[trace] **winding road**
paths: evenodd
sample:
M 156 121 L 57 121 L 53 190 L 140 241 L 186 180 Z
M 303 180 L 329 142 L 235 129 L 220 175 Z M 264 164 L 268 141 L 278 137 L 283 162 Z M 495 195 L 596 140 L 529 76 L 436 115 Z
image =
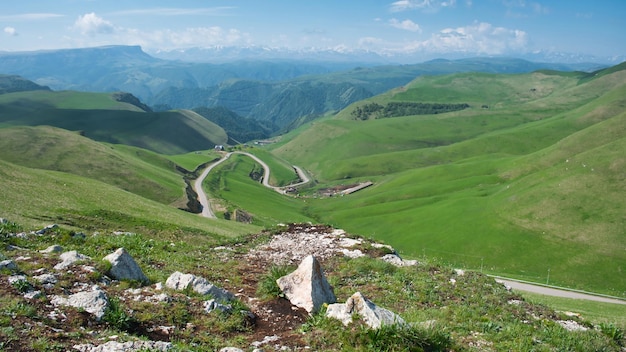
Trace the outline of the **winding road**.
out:
M 302 181 L 285 187 L 277 187 L 269 184 L 270 172 L 269 166 L 259 158 L 252 154 L 244 152 L 229 152 L 216 162 L 209 165 L 195 182 L 194 185 L 199 200 L 203 208 L 201 215 L 204 217 L 216 219 L 215 215 L 212 211 L 207 197 L 202 187 L 202 183 L 212 169 L 230 158 L 233 153 L 245 155 L 253 159 L 263 167 L 264 173 L 262 183 L 264 186 L 272 189 L 282 194 L 286 194 L 286 188 L 293 187 L 307 183 L 310 181 L 307 175 L 297 166 L 292 166 Z M 617 304 L 626 304 L 626 300 L 583 292 L 561 289 L 557 287 L 552 287 L 514 280 L 502 277 L 494 276 L 497 282 L 516 290 L 564 298 L 578 299 Z
M 277 187 L 269 184 L 270 174 L 270 170 L 269 166 L 255 155 L 245 152 L 229 152 L 216 162 L 209 165 L 194 183 L 194 189 L 198 195 L 198 199 L 202 206 L 202 211 L 201 216 L 209 218 L 216 219 L 215 215 L 211 209 L 207 196 L 202 187 L 203 182 L 211 170 L 218 165 L 229 159 L 232 154 L 240 154 L 245 155 L 253 159 L 263 167 L 264 171 L 262 182 L 264 186 L 274 190 L 282 194 L 286 194 L 286 189 L 289 187 L 293 187 L 307 183 L 310 181 L 307 175 L 303 171 L 303 170 L 296 166 L 293 167 L 301 181 L 297 183 L 289 185 L 285 187 Z

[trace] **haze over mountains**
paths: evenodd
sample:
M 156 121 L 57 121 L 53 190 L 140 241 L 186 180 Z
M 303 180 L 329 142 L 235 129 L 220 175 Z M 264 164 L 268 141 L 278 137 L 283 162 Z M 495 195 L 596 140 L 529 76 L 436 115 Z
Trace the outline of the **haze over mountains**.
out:
M 374 62 L 365 62 L 358 68 L 354 62 L 336 61 L 334 56 L 329 58 L 335 61 L 322 61 L 316 58 L 281 60 L 238 60 L 219 64 L 163 60 L 148 55 L 137 46 L 108 46 L 92 48 L 10 53 L 0 53 L 0 72 L 18 75 L 55 90 L 73 90 L 99 92 L 123 91 L 131 93 L 156 110 L 185 109 L 208 107 L 220 107 L 227 108 L 243 118 L 248 118 L 262 123 L 255 128 L 265 136 L 278 131 L 295 128 L 305 121 L 342 109 L 352 103 L 403 85 L 420 75 L 475 71 L 501 73 L 519 73 L 542 69 L 567 70 L 594 70 L 601 66 L 597 64 L 576 64 L 536 63 L 512 58 L 483 58 L 451 60 L 438 59 L 418 64 L 377 66 Z

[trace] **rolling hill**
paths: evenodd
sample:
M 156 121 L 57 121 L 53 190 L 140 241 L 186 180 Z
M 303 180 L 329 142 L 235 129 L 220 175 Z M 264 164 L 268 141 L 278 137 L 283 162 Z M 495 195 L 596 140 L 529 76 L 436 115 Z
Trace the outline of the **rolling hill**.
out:
M 626 148 L 626 71 L 622 65 L 589 74 L 546 71 L 510 75 L 471 73 L 418 78 L 406 86 L 352 105 L 332 118 L 319 120 L 283 138 L 281 142 L 269 147 L 276 155 L 309 170 L 323 186 L 373 181 L 375 186 L 345 197 L 307 200 L 306 213 L 318 220 L 386 241 L 413 256 L 427 255 L 444 257 L 452 263 L 531 280 L 555 283 L 576 288 L 591 289 L 626 297 L 626 282 L 620 273 L 626 268 L 624 228 L 625 163 L 623 152 Z M 352 110 L 374 102 L 383 105 L 393 102 L 467 103 L 471 108 L 450 113 L 361 120 L 354 117 Z
M 132 96 L 122 93 L 92 93 L 69 91 L 43 91 L 39 90 L 0 94 L 0 126 L 29 126 L 48 125 L 79 132 L 84 136 L 96 140 L 110 143 L 131 145 L 166 154 L 183 153 L 196 150 L 213 148 L 217 144 L 224 144 L 227 140 L 227 136 L 223 129 L 194 112 L 185 110 L 160 112 L 145 111 L 145 106 Z
M 399 65 L 381 65 L 377 63 L 364 63 L 348 66 L 346 62 L 272 59 L 248 61 L 234 60 L 224 63 L 184 62 L 158 59 L 146 54 L 139 46 L 109 46 L 91 48 L 11 53 L 0 53 L 0 73 L 16 74 L 56 90 L 72 90 L 102 92 L 128 91 L 157 110 L 188 109 L 207 107 L 224 107 L 243 117 L 258 120 L 271 129 L 273 133 L 290 130 L 305 122 L 329 113 L 334 113 L 355 102 L 406 84 L 419 75 L 437 75 L 460 72 L 520 73 L 543 69 L 562 70 L 583 69 L 598 66 L 587 66 L 532 62 L 513 58 L 473 58 L 457 60 L 439 59 L 417 64 Z

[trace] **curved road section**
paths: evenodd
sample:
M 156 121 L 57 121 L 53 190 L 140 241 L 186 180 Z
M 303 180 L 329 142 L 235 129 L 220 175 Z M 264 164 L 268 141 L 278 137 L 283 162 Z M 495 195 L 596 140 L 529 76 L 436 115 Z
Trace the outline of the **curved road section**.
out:
M 201 216 L 209 218 L 216 219 L 215 215 L 212 211 L 207 196 L 202 187 L 202 183 L 213 168 L 227 160 L 233 153 L 245 155 L 253 159 L 263 167 L 264 173 L 262 183 L 264 186 L 274 190 L 284 195 L 287 187 L 293 187 L 308 183 L 310 180 L 302 170 L 296 166 L 292 166 L 302 181 L 295 184 L 292 184 L 286 187 L 277 187 L 269 184 L 270 172 L 269 166 L 259 158 L 252 154 L 244 152 L 230 152 L 218 161 L 208 166 L 194 183 L 194 187 L 197 194 L 199 201 L 202 206 L 202 211 Z
M 301 185 L 310 181 L 306 174 L 297 166 L 292 166 L 302 181 L 285 187 L 277 187 L 269 184 L 270 170 L 269 166 L 259 158 L 252 154 L 244 152 L 229 152 L 223 158 L 207 167 L 195 182 L 194 186 L 203 209 L 201 215 L 208 218 L 216 219 L 215 215 L 212 211 L 206 195 L 202 188 L 202 183 L 212 169 L 225 161 L 234 153 L 245 155 L 250 157 L 262 166 L 264 170 L 264 174 L 262 182 L 264 186 L 272 189 L 284 195 L 286 188 Z M 625 300 L 586 293 L 560 289 L 555 287 L 550 287 L 523 282 L 500 277 L 494 276 L 497 282 L 513 289 L 523 291 L 558 297 L 589 300 L 594 301 L 618 304 L 626 304 Z

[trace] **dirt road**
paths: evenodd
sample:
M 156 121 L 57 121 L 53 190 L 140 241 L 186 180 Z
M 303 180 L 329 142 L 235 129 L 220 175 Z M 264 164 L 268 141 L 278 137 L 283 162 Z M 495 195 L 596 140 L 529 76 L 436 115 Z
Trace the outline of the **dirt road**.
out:
M 285 194 L 288 187 L 292 187 L 307 183 L 310 181 L 306 174 L 298 166 L 292 166 L 302 181 L 285 187 L 277 187 L 269 184 L 270 172 L 269 166 L 259 158 L 252 154 L 244 152 L 230 152 L 226 154 L 218 161 L 208 166 L 194 183 L 194 189 L 198 195 L 198 199 L 202 207 L 202 211 L 201 215 L 204 217 L 215 219 L 216 217 L 212 211 L 206 194 L 202 188 L 202 183 L 212 169 L 216 166 L 227 160 L 232 154 L 240 154 L 245 155 L 253 159 L 263 167 L 264 173 L 262 183 L 264 186 L 274 190 L 282 194 Z
M 626 304 L 626 300 L 623 300 L 607 297 L 580 292 L 560 289 L 556 288 L 533 284 L 495 277 L 496 281 L 505 285 L 506 286 L 516 290 L 564 298 L 581 299 L 600 302 L 619 304 Z

